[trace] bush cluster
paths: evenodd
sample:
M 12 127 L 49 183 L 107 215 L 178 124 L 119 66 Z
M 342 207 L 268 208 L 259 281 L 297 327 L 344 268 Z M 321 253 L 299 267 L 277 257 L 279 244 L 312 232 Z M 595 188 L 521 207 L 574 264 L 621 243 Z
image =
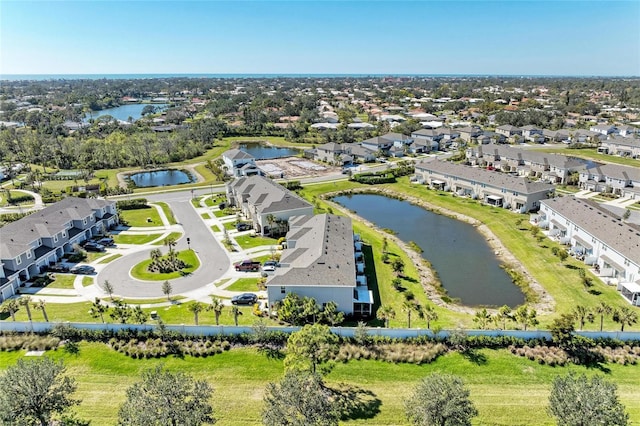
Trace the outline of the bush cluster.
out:
M 123 200 L 117 201 L 116 204 L 117 209 L 122 210 L 127 210 L 144 209 L 149 207 L 147 203 L 147 199 L 143 198 L 135 198 L 137 199 Z
M 184 340 L 175 339 L 171 340 L 157 338 L 142 340 L 132 338 L 128 340 L 113 338 L 109 340 L 109 345 L 115 350 L 135 359 L 165 357 L 169 355 L 176 355 L 183 356 L 188 355 L 196 357 L 203 357 L 215 355 L 231 349 L 231 344 L 226 340 L 212 340 L 208 339 Z
M 0 351 L 33 350 L 40 350 L 38 351 L 57 349 L 60 342 L 58 338 L 51 336 L 32 334 L 4 334 L 0 336 Z
M 349 343 L 342 344 L 335 358 L 338 361 L 346 362 L 352 360 L 367 359 L 382 360 L 393 363 L 408 363 L 417 364 L 430 363 L 447 351 L 446 345 L 439 343 L 433 343 L 429 344 L 415 345 L 409 343 L 397 342 L 396 343 L 379 345 L 365 346 Z
M 609 346 L 601 347 L 603 346 L 596 346 L 592 350 L 603 357 L 607 363 L 616 363 L 622 365 L 636 365 L 640 356 L 640 346 L 635 346 L 626 345 L 613 348 Z
M 169 273 L 181 270 L 187 267 L 187 264 L 183 261 L 179 259 L 171 260 L 165 257 L 152 261 L 147 268 L 149 272 L 156 273 Z
M 552 366 L 564 366 L 570 362 L 570 358 L 565 350 L 557 347 L 539 346 L 529 347 L 531 346 L 517 347 L 512 345 L 508 348 L 513 354 L 528 358 L 529 360 L 536 361 L 541 364 L 546 364 Z

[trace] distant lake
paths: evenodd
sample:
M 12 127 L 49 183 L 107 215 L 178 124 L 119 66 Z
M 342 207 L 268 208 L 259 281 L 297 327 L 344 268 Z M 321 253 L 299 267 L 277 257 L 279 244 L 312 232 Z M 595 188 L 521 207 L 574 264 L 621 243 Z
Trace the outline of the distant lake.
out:
M 92 111 L 85 115 L 85 122 L 92 118 L 95 120 L 99 117 L 109 115 L 121 121 L 127 121 L 130 116 L 134 121 L 139 119 L 142 115 L 142 110 L 148 105 L 152 105 L 160 111 L 166 108 L 168 104 L 127 104 L 122 106 L 96 111 Z
M 362 194 L 334 197 L 333 201 L 342 205 L 381 228 L 391 229 L 404 242 L 415 241 L 424 251 L 422 256 L 432 264 L 449 296 L 459 299 L 462 304 L 470 306 L 499 306 L 506 305 L 514 307 L 524 302 L 524 295 L 504 270 L 500 268 L 500 261 L 483 236 L 470 224 L 434 213 L 405 201 L 393 199 L 382 195 Z
M 168 169 L 170 170 L 164 170 L 141 172 L 133 174 L 129 177 L 135 184 L 138 187 L 143 187 L 166 186 L 175 185 L 193 182 L 194 180 L 190 174 L 181 170 Z
M 239 149 L 251 155 L 258 160 L 265 159 L 270 159 L 294 156 L 297 156 L 301 151 L 293 148 L 287 148 L 265 145 L 258 143 L 239 143 Z

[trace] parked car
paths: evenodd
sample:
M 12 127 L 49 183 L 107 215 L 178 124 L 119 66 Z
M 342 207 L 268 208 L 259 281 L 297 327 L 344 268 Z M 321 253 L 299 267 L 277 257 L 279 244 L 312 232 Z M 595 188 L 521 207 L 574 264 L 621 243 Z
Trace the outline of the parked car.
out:
M 276 268 L 276 266 L 272 264 L 268 264 L 270 265 L 263 265 L 262 267 L 262 271 L 265 272 L 274 272 Z
M 87 265 L 78 265 L 72 268 L 71 268 L 70 272 L 74 274 L 90 275 L 94 273 L 95 273 L 95 268 L 91 266 Z
M 113 238 L 109 237 L 105 237 L 98 240 L 97 243 L 106 247 L 110 247 L 114 245 L 115 245 Z
M 50 266 L 49 266 L 46 268 L 48 272 L 67 273 L 69 272 L 69 268 L 67 266 L 60 264 L 55 264 Z
M 91 241 L 84 244 L 84 249 L 88 251 L 101 252 L 105 251 L 105 247 L 101 244 L 96 243 Z
M 242 293 L 244 294 L 237 295 L 232 297 L 231 302 L 233 305 L 244 304 L 248 305 L 252 305 L 256 303 L 258 299 L 257 295 L 252 293 Z
M 256 262 L 250 259 L 248 259 L 235 264 L 234 266 L 236 271 L 242 271 L 247 272 L 252 271 L 254 272 L 259 270 L 261 266 L 260 262 Z
M 246 231 L 252 229 L 252 228 L 251 224 L 247 223 L 237 223 L 236 226 L 236 230 L 239 231 Z
M 277 261 L 273 260 L 268 260 L 263 263 L 263 266 L 274 265 L 272 266 L 279 267 L 279 263 Z

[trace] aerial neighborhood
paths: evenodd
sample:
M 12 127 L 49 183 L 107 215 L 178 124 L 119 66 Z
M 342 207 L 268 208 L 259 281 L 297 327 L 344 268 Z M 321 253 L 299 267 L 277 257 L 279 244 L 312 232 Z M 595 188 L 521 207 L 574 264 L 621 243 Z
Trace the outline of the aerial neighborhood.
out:
M 64 341 L 98 341 L 133 359 L 209 357 L 227 351 L 251 356 L 258 373 L 276 375 L 255 353 L 326 376 L 335 360 L 338 373 L 361 360 L 419 367 L 458 353 L 467 368 L 483 368 L 482 357 L 518 357 L 535 369 L 569 365 L 614 364 L 616 378 L 630 376 L 640 356 L 637 339 L 640 298 L 640 95 L 636 79 L 537 78 L 379 76 L 375 77 L 153 78 L 148 79 L 4 81 L 0 93 L 0 325 L 18 333 L 53 333 Z M 292 360 L 300 338 L 308 331 L 323 343 L 300 359 Z M 248 411 L 246 424 L 258 422 L 256 408 L 234 408 L 234 417 Z M 486 424 L 505 424 L 484 406 Z M 393 400 L 391 411 L 397 415 L 403 402 Z

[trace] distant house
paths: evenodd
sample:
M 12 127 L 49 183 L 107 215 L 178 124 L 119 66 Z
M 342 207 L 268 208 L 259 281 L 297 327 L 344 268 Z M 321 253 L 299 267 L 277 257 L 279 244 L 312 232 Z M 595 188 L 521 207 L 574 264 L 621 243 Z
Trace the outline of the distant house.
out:
M 20 286 L 30 279 L 44 271 L 49 266 L 61 260 L 65 254 L 73 251 L 73 246 L 108 230 L 117 223 L 116 201 L 92 198 L 68 197 L 60 201 L 17 221 L 7 224 L 0 228 L 0 301 L 15 294 Z
M 548 229 L 547 233 L 549 237 L 569 246 L 569 251 L 584 263 L 593 267 L 592 272 L 608 283 L 616 286 L 621 295 L 632 305 L 640 306 L 640 233 L 637 227 L 628 224 L 594 202 L 569 196 L 542 201 L 539 214 L 531 216 L 531 222 L 543 229 Z
M 616 126 L 604 124 L 600 124 L 600 125 L 591 126 L 589 129 L 590 131 L 599 133 L 606 136 L 617 132 Z
M 414 140 L 415 147 L 411 148 L 415 152 L 423 152 L 427 153 L 433 151 L 438 151 L 440 148 L 440 142 L 443 137 L 437 130 L 429 129 L 422 129 L 412 132 L 411 136 Z
M 273 227 L 279 229 L 286 228 L 288 220 L 292 216 L 313 214 L 313 206 L 305 200 L 267 177 L 260 176 L 238 177 L 233 181 L 226 184 L 227 199 L 230 205 L 239 208 L 245 216 L 251 221 L 256 232 L 263 235 L 270 235 Z
M 255 158 L 251 155 L 244 151 L 237 149 L 232 149 L 223 153 L 222 156 L 223 161 L 227 169 L 227 173 L 235 177 L 242 176 L 242 168 L 247 164 L 255 166 Z
M 617 131 L 620 136 L 625 137 L 631 137 L 640 134 L 640 129 L 630 126 L 627 125 L 617 126 Z
M 640 139 L 628 137 L 614 137 L 614 138 L 603 140 L 600 144 L 598 151 L 599 152 L 612 155 L 617 155 L 623 157 L 640 158 Z
M 570 143 L 570 137 L 569 132 L 563 130 L 559 130 L 555 131 L 553 130 L 543 129 L 543 136 L 546 141 L 553 143 Z
M 533 182 L 523 177 L 517 177 L 502 173 L 429 158 L 416 164 L 415 171 L 419 181 L 435 189 L 454 192 L 460 196 L 465 196 L 480 200 L 485 203 L 493 206 L 506 208 L 523 213 L 539 209 L 540 201 L 549 198 L 554 192 L 554 186 L 547 183 Z
M 382 151 L 386 152 L 397 142 L 405 144 L 409 143 L 413 140 L 409 137 L 398 133 L 389 133 L 384 135 L 368 139 L 361 142 L 360 145 L 374 152 Z
M 595 192 L 610 192 L 619 196 L 640 200 L 640 168 L 634 167 L 611 164 L 605 164 L 583 169 L 579 175 L 579 184 L 581 188 Z
M 342 162 L 339 157 L 345 152 L 341 144 L 330 142 L 317 146 L 316 149 L 315 158 L 317 161 L 321 161 L 333 164 L 343 163 Z
M 286 236 L 287 248 L 281 253 L 280 266 L 266 282 L 269 306 L 273 308 L 290 293 L 294 293 L 301 297 L 313 297 L 320 307 L 329 302 L 335 302 L 339 311 L 359 317 L 369 317 L 373 311 L 374 300 L 372 291 L 367 286 L 364 258 L 362 251 L 362 244 L 358 236 L 354 236 L 351 220 L 346 217 L 326 214 L 291 217 L 290 228 Z
M 496 128 L 496 133 L 500 134 L 510 139 L 514 137 L 515 136 L 522 136 L 522 131 L 523 130 L 518 127 L 510 125 L 503 125 Z
M 468 143 L 470 143 L 483 133 L 481 129 L 476 127 L 464 127 L 459 129 L 458 129 L 460 136 L 461 139 Z

